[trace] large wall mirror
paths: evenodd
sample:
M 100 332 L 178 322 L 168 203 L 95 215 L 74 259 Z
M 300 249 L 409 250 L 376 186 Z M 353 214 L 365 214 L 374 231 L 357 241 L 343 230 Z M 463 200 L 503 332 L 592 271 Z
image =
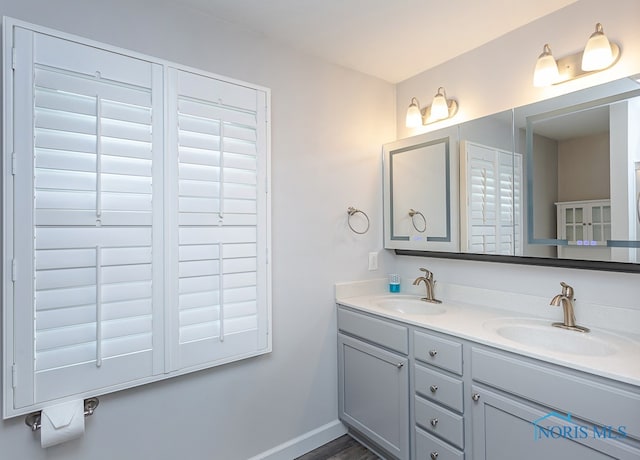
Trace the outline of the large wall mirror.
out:
M 403 254 L 622 271 L 640 271 L 640 77 L 623 79 L 463 123 L 459 125 L 394 143 L 412 152 L 411 146 L 430 140 L 447 138 L 449 142 L 451 175 L 458 179 L 450 180 L 450 196 L 459 196 L 458 206 L 451 206 L 451 228 L 456 230 L 448 247 L 429 246 L 412 240 L 413 234 L 389 244 L 389 229 L 396 221 L 402 229 L 402 213 L 391 214 L 395 186 L 405 187 L 401 194 L 436 199 L 438 195 L 428 188 L 436 180 L 408 180 L 399 169 L 391 176 L 390 168 L 385 167 L 385 246 Z M 429 164 L 415 157 L 411 162 L 416 168 L 408 168 L 414 176 L 420 168 L 432 168 Z M 390 149 L 385 145 L 385 161 L 388 166 Z
M 458 127 L 454 127 L 388 144 L 383 146 L 385 187 L 385 247 L 395 249 L 406 249 L 444 251 L 459 251 L 458 206 Z

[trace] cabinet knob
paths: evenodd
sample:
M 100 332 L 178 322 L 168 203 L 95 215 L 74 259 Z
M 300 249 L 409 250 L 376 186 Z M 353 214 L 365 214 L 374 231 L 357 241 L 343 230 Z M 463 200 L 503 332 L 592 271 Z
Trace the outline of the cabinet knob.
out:
M 429 352 L 428 352 L 431 357 L 435 357 L 437 354 L 438 353 L 437 350 L 433 349 L 435 350 L 429 350 Z
M 478 401 L 480 398 L 480 394 L 478 393 L 473 393 L 472 396 L 472 400 L 474 401 Z
M 438 386 L 436 385 L 432 385 L 430 386 L 430 390 L 432 393 L 436 393 L 437 389 L 438 391 Z
M 431 452 L 430 457 L 432 460 L 436 460 L 437 459 L 439 455 L 437 451 L 433 451 L 435 452 Z
M 400 369 L 404 366 L 404 362 L 400 362 L 396 364 L 396 366 L 399 370 Z
M 430 420 L 430 424 L 435 428 L 438 423 L 438 419 L 436 418 L 434 418 Z

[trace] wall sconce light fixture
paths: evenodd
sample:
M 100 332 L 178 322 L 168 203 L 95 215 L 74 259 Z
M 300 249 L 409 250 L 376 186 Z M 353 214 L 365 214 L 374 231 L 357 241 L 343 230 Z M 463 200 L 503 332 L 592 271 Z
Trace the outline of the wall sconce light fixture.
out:
M 458 112 L 458 105 L 456 101 L 452 99 L 447 99 L 445 89 L 441 86 L 434 97 L 431 105 L 423 109 L 420 108 L 419 101 L 414 97 L 412 98 L 406 114 L 406 127 L 413 128 L 453 117 Z
M 620 48 L 616 43 L 610 42 L 604 33 L 602 25 L 597 22 L 595 32 L 590 36 L 583 51 L 555 60 L 548 44 L 544 45 L 543 52 L 538 58 L 534 72 L 534 86 L 541 87 L 562 83 L 596 72 L 611 68 L 620 59 Z

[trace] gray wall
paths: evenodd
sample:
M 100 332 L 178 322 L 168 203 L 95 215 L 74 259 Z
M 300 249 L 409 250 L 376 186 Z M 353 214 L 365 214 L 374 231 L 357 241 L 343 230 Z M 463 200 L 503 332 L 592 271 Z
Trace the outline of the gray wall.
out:
M 610 162 L 609 133 L 607 132 L 567 140 L 558 143 L 558 201 L 570 201 L 604 199 L 610 198 Z
M 368 277 L 367 252 L 378 250 L 382 241 L 381 216 L 381 145 L 395 138 L 394 87 L 388 83 L 293 52 L 193 9 L 175 7 L 165 0 L 0 0 L 0 14 L 272 88 L 273 318 L 273 354 L 105 396 L 96 414 L 88 420 L 85 437 L 44 451 L 39 445 L 39 435 L 33 435 L 24 425 L 23 416 L 0 422 L 0 457 L 5 460 L 30 459 L 86 460 L 143 459 L 246 459 L 337 419 L 336 348 L 334 282 Z M 347 229 L 347 206 L 356 206 L 368 212 L 372 225 L 367 235 L 356 236 Z M 381 257 L 381 273 L 385 273 L 386 257 Z

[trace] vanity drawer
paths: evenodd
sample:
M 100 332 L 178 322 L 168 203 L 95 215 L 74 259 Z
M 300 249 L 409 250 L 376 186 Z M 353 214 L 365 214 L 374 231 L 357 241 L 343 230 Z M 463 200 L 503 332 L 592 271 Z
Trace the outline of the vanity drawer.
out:
M 415 458 L 418 460 L 464 460 L 464 453 L 450 446 L 444 442 L 416 427 L 415 429 L 416 437 L 416 454 Z
M 338 327 L 340 331 L 350 334 L 383 346 L 387 348 L 408 355 L 408 328 L 404 326 L 398 325 L 393 323 L 350 311 L 340 307 L 338 309 Z
M 472 348 L 472 376 L 473 380 L 487 384 L 506 392 L 514 394 L 593 423 L 606 426 L 624 426 L 628 435 L 640 440 L 640 394 L 636 386 L 626 389 L 617 387 L 615 383 L 601 379 L 567 373 L 518 356 L 502 354 L 478 348 Z
M 464 444 L 463 425 L 463 417 L 419 397 L 415 397 L 415 415 L 416 423 L 428 432 L 437 435 L 462 449 Z
M 416 364 L 414 367 L 415 383 L 415 391 L 426 398 L 444 405 L 461 413 L 463 412 L 463 382 L 458 379 L 445 375 L 442 373 Z
M 416 359 L 435 366 L 448 370 L 462 376 L 462 345 L 454 341 L 438 337 L 418 331 L 414 331 L 414 354 Z

